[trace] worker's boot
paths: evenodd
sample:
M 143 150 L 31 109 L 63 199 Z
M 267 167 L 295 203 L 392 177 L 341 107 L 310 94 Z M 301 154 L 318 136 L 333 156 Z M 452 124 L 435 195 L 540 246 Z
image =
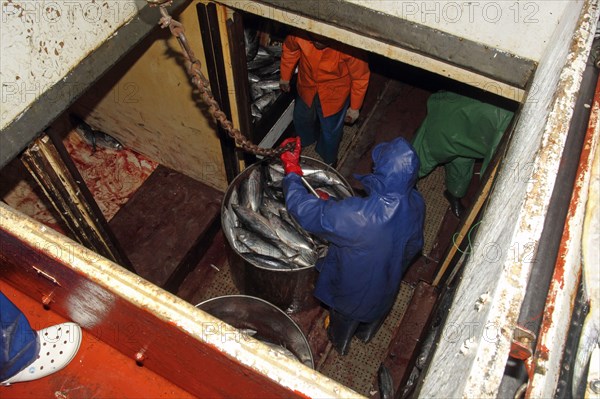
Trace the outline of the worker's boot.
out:
M 382 325 L 385 318 L 381 318 L 369 323 L 360 323 L 354 335 L 359 339 L 365 343 L 369 343 L 376 334 Z
M 347 354 L 349 350 L 351 340 L 360 322 L 349 318 L 331 309 L 330 314 L 330 323 L 327 331 L 328 337 L 336 351 L 343 356 Z
M 460 199 L 460 198 L 454 196 L 447 190 L 443 192 L 445 197 L 448 201 L 452 212 L 457 218 L 461 219 L 464 215 L 465 211 L 465 207 L 463 205 Z

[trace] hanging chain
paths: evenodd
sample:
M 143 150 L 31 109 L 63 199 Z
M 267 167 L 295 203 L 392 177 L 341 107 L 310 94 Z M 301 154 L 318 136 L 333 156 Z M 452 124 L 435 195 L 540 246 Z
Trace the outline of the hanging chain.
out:
M 172 0 L 146 0 L 150 6 L 159 6 L 161 15 L 159 23 L 162 28 L 169 28 L 172 35 L 176 37 L 181 47 L 183 55 L 186 60 L 186 70 L 190 78 L 193 85 L 197 88 L 204 103 L 208 105 L 210 113 L 220 125 L 242 150 L 257 155 L 273 157 L 279 155 L 285 151 L 293 150 L 295 144 L 291 143 L 284 147 L 274 148 L 263 148 L 249 141 L 239 129 L 235 128 L 222 110 L 210 91 L 210 84 L 201 71 L 201 63 L 195 56 L 189 45 L 186 37 L 184 33 L 184 28 L 182 24 L 171 17 L 165 7 L 172 5 Z

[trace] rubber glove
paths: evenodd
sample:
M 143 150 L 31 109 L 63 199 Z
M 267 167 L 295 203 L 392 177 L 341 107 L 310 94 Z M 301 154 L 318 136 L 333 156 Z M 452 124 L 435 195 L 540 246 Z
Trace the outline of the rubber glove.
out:
M 281 80 L 279 82 L 280 89 L 284 92 L 290 92 L 290 85 L 289 81 Z
M 359 115 L 359 110 L 351 109 L 353 108 L 348 108 L 346 114 L 344 121 L 346 123 L 351 124 L 355 122 L 358 119 Z
M 290 143 L 295 143 L 295 147 L 293 151 L 286 151 L 281 154 L 280 157 L 283 164 L 285 173 L 287 174 L 291 173 L 295 173 L 301 176 L 303 175 L 302 169 L 299 164 L 300 158 L 301 146 L 300 137 L 298 136 L 296 137 L 288 138 L 281 143 L 280 147 L 284 147 Z
M 317 189 L 315 190 L 319 197 L 320 198 L 323 200 L 327 200 L 331 197 L 327 193 L 321 190 Z

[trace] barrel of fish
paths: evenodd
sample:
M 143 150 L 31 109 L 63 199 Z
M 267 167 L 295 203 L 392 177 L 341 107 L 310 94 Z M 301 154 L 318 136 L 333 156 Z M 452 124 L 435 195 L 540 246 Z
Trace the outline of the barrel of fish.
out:
M 317 275 L 315 264 L 318 259 L 326 254 L 328 244 L 303 230 L 295 220 L 286 212 L 281 182 L 284 176 L 282 165 L 278 160 L 265 159 L 248 167 L 233 180 L 225 193 L 222 205 L 221 222 L 228 245 L 226 249 L 233 281 L 242 294 L 262 298 L 290 314 L 319 305 L 313 295 Z M 353 195 L 352 189 L 345 179 L 334 169 L 320 161 L 309 157 L 301 157 L 301 163 L 305 179 L 311 187 L 328 193 L 333 200 L 340 199 Z
M 210 299 L 195 306 L 239 330 L 240 339 L 254 338 L 266 344 L 279 354 L 300 362 L 310 368 L 314 368 L 314 359 L 308 341 L 297 324 L 286 314 L 282 310 L 262 299 L 244 295 L 228 295 Z

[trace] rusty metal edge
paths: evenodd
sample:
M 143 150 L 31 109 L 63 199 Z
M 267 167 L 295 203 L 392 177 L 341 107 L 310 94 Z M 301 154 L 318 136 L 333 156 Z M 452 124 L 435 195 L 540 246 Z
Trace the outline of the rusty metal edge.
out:
M 558 380 L 565 338 L 577 293 L 577 286 L 581 277 L 581 269 L 580 254 L 582 227 L 587 197 L 587 188 L 590 177 L 593 158 L 598 142 L 600 127 L 598 119 L 600 115 L 600 80 L 596 86 L 593 107 L 588 128 L 579 162 L 575 184 L 555 266 L 544 310 L 544 314 L 531 367 L 532 375 L 527 392 L 525 397 L 547 397 L 554 394 Z

